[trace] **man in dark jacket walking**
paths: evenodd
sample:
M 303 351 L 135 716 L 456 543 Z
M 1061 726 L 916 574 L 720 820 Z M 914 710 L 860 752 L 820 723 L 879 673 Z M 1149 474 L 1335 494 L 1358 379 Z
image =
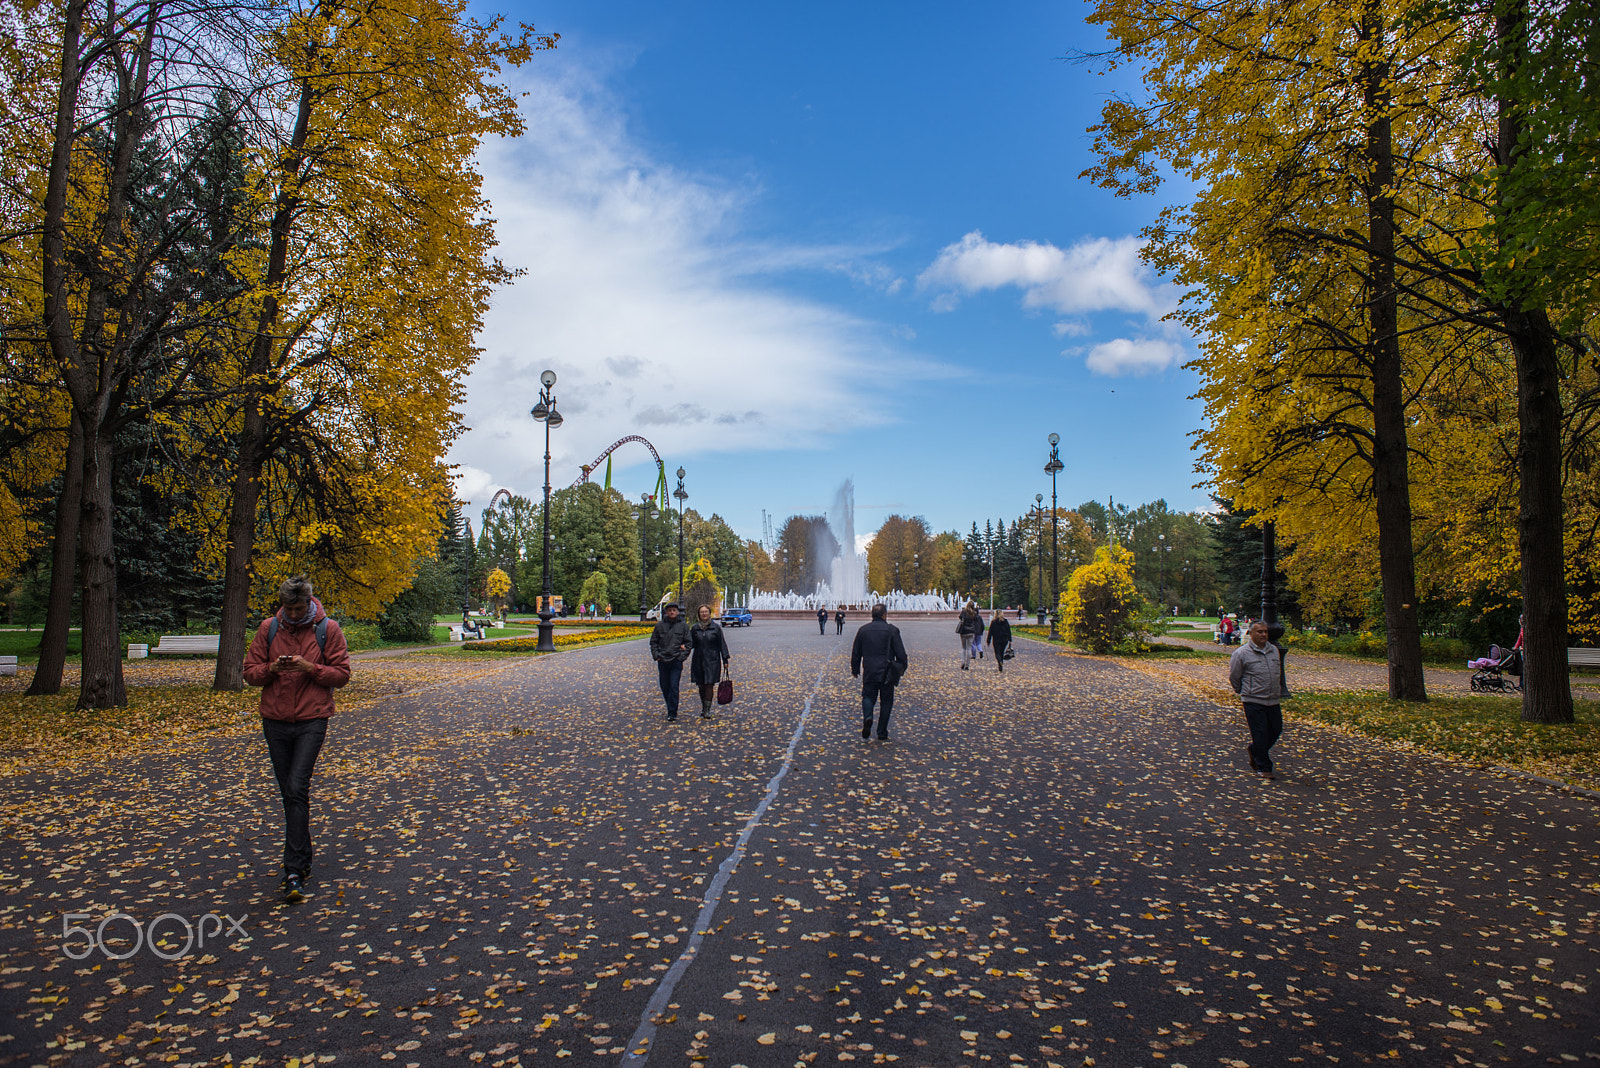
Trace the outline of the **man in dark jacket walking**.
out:
M 286 824 L 282 891 L 286 902 L 302 901 L 313 857 L 309 809 L 309 787 L 315 763 L 326 738 L 328 720 L 335 711 L 332 691 L 347 684 L 351 671 L 346 642 L 338 623 L 327 617 L 306 576 L 296 576 L 280 586 L 280 610 L 259 625 L 246 655 L 243 672 L 246 683 L 263 688 L 259 708 L 273 770 L 280 789 Z
M 841 608 L 836 611 L 835 618 L 837 628 L 835 633 L 842 635 L 844 629 L 846 618 L 846 611 Z
M 819 634 L 825 635 L 826 626 L 828 618 L 828 610 L 824 607 L 819 607 L 817 614 L 819 625 Z
M 680 617 L 678 604 L 672 603 L 664 607 L 662 620 L 657 623 L 650 637 L 650 652 L 658 667 L 659 683 L 666 707 L 666 720 L 672 723 L 677 717 L 683 664 L 690 654 L 691 648 L 690 628 L 687 622 Z
M 988 641 L 994 652 L 998 670 L 1003 673 L 1007 651 L 1012 641 L 1012 637 L 1010 624 L 1004 617 L 1003 612 L 994 612 L 988 631 Z
M 908 659 L 899 629 L 886 622 L 886 605 L 876 603 L 871 610 L 871 621 L 859 629 L 854 638 L 851 657 L 852 676 L 862 678 L 862 739 L 872 737 L 874 705 L 879 704 L 876 736 L 878 740 L 889 741 L 888 724 L 894 701 L 894 691 L 900 677 L 908 667 Z

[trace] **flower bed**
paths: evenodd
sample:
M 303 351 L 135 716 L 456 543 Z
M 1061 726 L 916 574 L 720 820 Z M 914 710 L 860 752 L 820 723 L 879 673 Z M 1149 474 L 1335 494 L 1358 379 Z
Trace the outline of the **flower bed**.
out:
M 622 639 L 630 639 L 648 636 L 654 627 L 635 624 L 630 627 L 613 626 L 584 633 L 570 634 L 560 634 L 553 637 L 553 642 L 558 649 L 574 647 Z M 539 641 L 535 635 L 503 640 L 470 641 L 463 644 L 462 649 L 477 652 L 535 652 Z

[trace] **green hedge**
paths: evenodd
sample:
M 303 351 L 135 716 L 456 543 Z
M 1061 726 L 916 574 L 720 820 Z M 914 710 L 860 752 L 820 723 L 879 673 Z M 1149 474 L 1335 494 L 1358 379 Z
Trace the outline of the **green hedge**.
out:
M 1387 657 L 1386 635 L 1369 631 L 1345 635 L 1333 636 L 1312 632 L 1291 630 L 1286 632 L 1281 640 L 1286 647 L 1307 651 L 1383 659 Z M 1458 639 L 1424 635 L 1421 640 L 1424 661 L 1452 666 L 1463 666 L 1468 658 L 1483 653 L 1469 649 L 1467 643 Z

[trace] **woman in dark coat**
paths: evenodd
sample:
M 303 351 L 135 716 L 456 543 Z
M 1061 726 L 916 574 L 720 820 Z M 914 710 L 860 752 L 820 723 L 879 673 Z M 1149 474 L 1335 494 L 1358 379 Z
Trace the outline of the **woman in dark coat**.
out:
M 995 653 L 998 670 L 1003 672 L 1006 652 L 1012 640 L 1010 623 L 1004 618 L 1003 612 L 996 611 L 993 615 L 988 632 L 988 641 Z
M 710 606 L 701 605 L 697 612 L 697 620 L 690 632 L 691 655 L 691 679 L 698 687 L 702 706 L 701 719 L 709 719 L 716 687 L 730 658 L 729 650 L 720 624 L 712 619 Z

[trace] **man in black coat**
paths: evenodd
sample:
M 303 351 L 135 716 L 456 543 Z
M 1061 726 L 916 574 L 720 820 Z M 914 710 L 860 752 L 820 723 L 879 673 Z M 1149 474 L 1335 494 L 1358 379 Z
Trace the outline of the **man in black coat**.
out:
M 858 630 L 853 641 L 851 659 L 852 675 L 862 679 L 862 739 L 871 738 L 875 703 L 879 705 L 876 736 L 878 740 L 889 740 L 888 723 L 893 708 L 895 687 L 908 665 L 908 659 L 899 629 L 886 622 L 886 605 L 876 603 L 871 610 L 871 621 Z
M 666 718 L 669 722 L 676 721 L 678 711 L 682 669 L 691 652 L 690 628 L 687 622 L 681 618 L 677 604 L 667 604 L 663 610 L 663 617 L 652 632 L 649 644 L 652 657 L 657 663 L 660 686 L 666 706 Z
M 819 634 L 825 634 L 825 632 L 828 616 L 828 610 L 824 607 L 818 607 L 817 616 L 819 623 Z
M 844 609 L 840 608 L 835 612 L 835 619 L 837 627 L 836 634 L 842 635 L 846 619 L 846 613 Z

